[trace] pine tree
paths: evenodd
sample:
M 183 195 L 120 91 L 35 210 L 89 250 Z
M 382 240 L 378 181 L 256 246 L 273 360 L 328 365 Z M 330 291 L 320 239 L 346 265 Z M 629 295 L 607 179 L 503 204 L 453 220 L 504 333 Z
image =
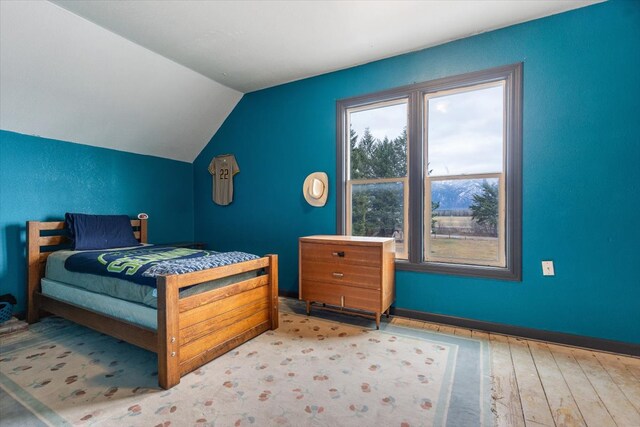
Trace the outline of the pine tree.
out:
M 352 231 L 353 235 L 380 236 L 390 236 L 395 229 L 402 229 L 403 219 L 403 195 L 402 186 L 392 183 L 383 183 L 374 185 L 354 186 L 352 193 Z M 362 137 L 358 137 L 354 130 L 350 128 L 350 164 L 351 179 L 368 179 L 398 177 L 405 177 L 407 172 L 406 157 L 406 128 L 401 135 L 392 140 L 386 137 L 381 141 L 373 136 L 367 127 Z
M 436 201 L 436 202 L 432 201 L 431 204 L 431 232 L 435 234 L 436 232 L 435 228 L 437 224 L 438 221 L 435 219 L 436 213 L 435 211 L 440 207 L 440 201 Z
M 363 155 L 362 151 L 358 145 L 358 136 L 354 129 L 350 127 L 350 157 L 351 179 L 358 179 L 362 178 L 363 172 L 362 173 Z
M 407 175 L 407 130 L 405 126 L 400 136 L 396 137 L 393 141 L 393 158 L 392 158 L 395 169 L 394 176 L 399 177 L 403 177 Z
M 489 183 L 485 180 L 482 184 L 482 192 L 473 196 L 474 201 L 470 206 L 472 213 L 472 219 L 476 221 L 478 224 L 485 227 L 490 235 L 497 236 L 498 210 L 498 185 Z

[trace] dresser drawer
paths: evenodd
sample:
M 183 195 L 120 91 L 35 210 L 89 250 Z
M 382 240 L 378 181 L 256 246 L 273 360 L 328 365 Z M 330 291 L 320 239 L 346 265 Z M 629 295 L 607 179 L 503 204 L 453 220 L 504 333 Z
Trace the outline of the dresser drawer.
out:
M 305 281 L 302 293 L 301 299 L 309 301 L 321 302 L 333 305 L 359 309 L 377 312 L 383 311 L 380 293 L 381 291 L 362 288 L 343 286 L 335 284 L 323 283 L 311 281 Z
M 309 280 L 314 281 L 331 283 L 375 289 L 380 289 L 381 283 L 381 271 L 379 266 L 375 267 L 362 265 L 356 265 L 311 261 L 305 261 L 302 268 L 301 276 L 303 281 Z
M 379 266 L 381 261 L 381 247 L 373 247 L 339 244 L 330 244 L 305 242 L 301 242 L 301 255 L 302 261 L 311 261 L 330 262 L 363 265 Z

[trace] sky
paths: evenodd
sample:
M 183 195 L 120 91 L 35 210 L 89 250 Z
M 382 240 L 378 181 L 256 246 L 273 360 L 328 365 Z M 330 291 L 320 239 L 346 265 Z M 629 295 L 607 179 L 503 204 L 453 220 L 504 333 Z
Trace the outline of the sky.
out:
M 407 123 L 407 104 L 404 102 L 400 104 L 350 113 L 350 123 L 352 127 L 361 138 L 364 133 L 364 129 L 368 127 L 374 137 L 381 140 L 386 136 L 391 140 L 401 135 L 402 132 Z
M 428 146 L 427 159 L 432 176 L 501 172 L 503 160 L 503 87 L 503 85 L 445 95 L 430 98 L 428 102 L 427 124 L 428 128 Z M 365 127 L 369 128 L 374 137 L 382 139 L 386 136 L 390 139 L 399 136 L 407 123 L 407 103 L 351 113 L 350 124 L 359 136 L 363 135 Z

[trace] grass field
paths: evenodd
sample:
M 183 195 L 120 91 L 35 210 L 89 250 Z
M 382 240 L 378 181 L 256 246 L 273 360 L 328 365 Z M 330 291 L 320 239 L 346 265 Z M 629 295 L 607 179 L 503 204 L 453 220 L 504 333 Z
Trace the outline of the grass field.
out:
M 438 237 L 430 239 L 430 250 L 431 256 L 450 258 L 471 259 L 485 261 L 497 261 L 498 257 L 498 238 L 484 238 L 480 239 L 466 238 L 468 239 L 456 238 Z
M 430 236 L 430 256 L 439 258 L 460 259 L 461 261 L 473 264 L 485 262 L 494 266 L 499 258 L 498 254 L 499 248 L 498 239 L 493 237 L 481 236 L 474 236 L 474 221 L 471 216 L 437 216 L 433 218 L 437 221 L 435 229 L 437 234 Z M 404 251 L 404 242 L 396 242 L 396 252 L 398 256 L 406 258 Z
M 437 226 L 445 227 L 458 228 L 467 228 L 471 229 L 473 225 L 473 220 L 471 216 L 434 216 Z

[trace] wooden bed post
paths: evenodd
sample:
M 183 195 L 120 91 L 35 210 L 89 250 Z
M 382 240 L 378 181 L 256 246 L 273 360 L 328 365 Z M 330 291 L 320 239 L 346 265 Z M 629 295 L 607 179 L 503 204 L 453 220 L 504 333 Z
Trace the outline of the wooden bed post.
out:
M 147 219 L 141 219 L 140 222 L 140 242 L 142 243 L 146 243 L 148 242 L 147 225 Z
M 169 389 L 179 383 L 181 375 L 179 365 L 180 356 L 179 335 L 179 310 L 178 306 L 179 292 L 178 284 L 175 276 L 159 276 L 157 289 L 158 293 L 157 321 L 158 343 L 158 371 L 159 385 L 165 389 Z
M 39 311 L 35 299 L 35 293 L 40 290 L 40 269 L 41 267 L 39 258 L 40 250 L 39 242 L 40 234 L 39 221 L 28 221 L 27 224 L 27 322 L 31 324 L 39 320 Z
M 268 271 L 270 287 L 270 302 L 271 306 L 270 310 L 271 324 L 271 329 L 274 330 L 279 327 L 279 314 L 278 285 L 278 255 L 274 254 L 269 254 L 269 271 Z

